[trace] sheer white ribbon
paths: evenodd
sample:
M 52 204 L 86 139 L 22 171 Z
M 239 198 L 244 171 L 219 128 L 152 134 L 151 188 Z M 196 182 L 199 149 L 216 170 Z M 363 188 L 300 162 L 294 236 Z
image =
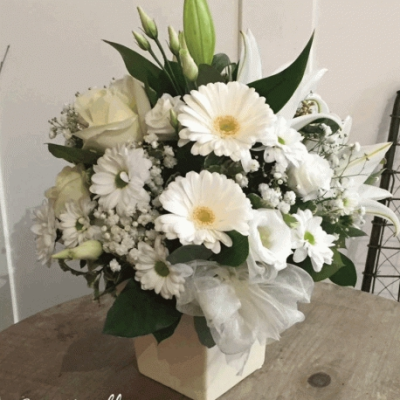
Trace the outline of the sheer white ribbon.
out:
M 278 340 L 282 332 L 294 324 L 304 320 L 304 315 L 297 308 L 297 302 L 309 302 L 314 284 L 312 278 L 303 270 L 293 265 L 289 265 L 272 279 L 261 283 L 250 283 L 248 279 L 248 269 L 246 265 L 238 268 L 226 267 L 221 266 L 214 262 L 197 260 L 188 264 L 193 268 L 194 272 L 192 276 L 188 278 L 185 284 L 185 290 L 177 300 L 177 308 L 180 312 L 194 316 L 204 316 L 216 345 L 227 357 L 227 361 L 237 369 L 239 374 L 241 374 L 248 357 L 251 346 L 257 341 L 261 344 L 266 343 L 268 339 Z

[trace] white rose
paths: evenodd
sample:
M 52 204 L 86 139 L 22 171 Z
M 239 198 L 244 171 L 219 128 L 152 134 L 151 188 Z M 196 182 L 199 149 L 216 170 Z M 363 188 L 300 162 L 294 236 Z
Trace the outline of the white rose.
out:
M 316 154 L 307 153 L 307 155 L 299 167 L 290 167 L 287 172 L 288 178 L 288 186 L 301 197 L 302 197 L 304 201 L 312 200 L 317 198 L 319 193 L 319 189 L 326 191 L 330 190 L 331 179 L 333 175 L 333 172 L 329 165 L 328 161 Z
M 88 148 L 103 151 L 108 148 L 131 141 L 141 141 L 145 132 L 144 116 L 151 107 L 149 101 L 141 84 L 137 80 L 130 76 L 125 77 L 112 83 L 108 89 L 92 89 L 77 97 L 74 107 L 80 117 L 88 127 L 74 134 L 84 141 L 84 148 Z
M 253 217 L 249 224 L 250 229 L 249 238 L 249 251 L 248 264 L 251 282 L 261 282 L 275 276 L 277 271 L 285 268 L 287 258 L 291 253 L 291 231 L 284 221 L 280 212 L 272 209 L 260 209 L 252 211 Z
M 73 167 L 65 166 L 57 176 L 56 181 L 56 185 L 46 191 L 45 195 L 49 200 L 54 199 L 54 209 L 56 217 L 59 217 L 64 210 L 66 201 L 77 201 L 84 197 L 90 198 L 88 186 L 86 179 L 85 170 L 80 165 Z
M 175 138 L 176 136 L 174 127 L 170 124 L 170 112 L 172 108 L 178 115 L 180 107 L 185 104 L 180 100 L 180 96 L 173 97 L 168 94 L 163 94 L 161 98 L 157 102 L 154 108 L 147 113 L 145 117 L 145 121 L 147 126 L 147 130 L 149 134 L 157 134 L 160 140 L 170 140 Z

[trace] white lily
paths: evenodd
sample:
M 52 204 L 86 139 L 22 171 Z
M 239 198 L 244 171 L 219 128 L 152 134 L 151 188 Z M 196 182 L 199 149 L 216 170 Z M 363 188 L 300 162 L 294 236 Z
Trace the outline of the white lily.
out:
M 249 28 L 245 34 L 243 31 L 240 32 L 242 36 L 242 46 L 237 79 L 240 82 L 246 84 L 256 81 L 262 78 L 262 67 L 261 58 L 258 46 L 255 38 L 250 29 Z
M 377 201 L 393 196 L 390 192 L 384 189 L 370 185 L 363 184 L 373 172 L 381 161 L 387 151 L 391 145 L 389 142 L 361 147 L 359 151 L 352 152 L 342 160 L 336 172 L 336 177 L 347 178 L 351 181 L 351 189 L 359 194 L 360 198 L 359 205 L 365 208 L 366 213 L 380 217 L 393 223 L 396 235 L 400 234 L 400 222 L 396 214 L 388 207 Z

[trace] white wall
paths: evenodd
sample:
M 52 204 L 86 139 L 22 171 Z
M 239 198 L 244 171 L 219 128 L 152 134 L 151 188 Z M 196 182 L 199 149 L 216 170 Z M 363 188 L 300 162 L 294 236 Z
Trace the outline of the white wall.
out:
M 5 239 L 11 244 L 9 271 L 13 275 L 11 291 L 3 295 L 0 288 L 0 302 L 8 305 L 0 318 L 10 323 L 10 292 L 14 295 L 15 319 L 21 319 L 48 307 L 89 292 L 83 280 L 62 272 L 55 264 L 50 270 L 35 262 L 33 235 L 29 231 L 31 210 L 42 202 L 44 190 L 53 185 L 55 177 L 64 164 L 50 156 L 46 149 L 48 127 L 47 120 L 58 115 L 64 102 L 72 101 L 76 91 L 84 91 L 87 87 L 107 84 L 111 77 L 123 76 L 125 70 L 119 55 L 100 39 L 106 39 L 135 47 L 130 31 L 140 26 L 135 7 L 140 4 L 157 19 L 161 31 L 166 32 L 167 24 L 181 29 L 181 11 L 183 0 L 62 0 L 0 0 L 0 56 L 9 43 L 11 47 L 0 81 L 0 157 L 6 218 L 3 222 L 11 235 Z M 217 28 L 217 51 L 227 52 L 233 59 L 237 58 L 239 28 L 251 27 L 259 42 L 263 56 L 265 74 L 294 59 L 307 42 L 314 23 L 319 22 L 315 52 L 316 65 L 330 69 L 319 91 L 329 102 L 333 111 L 344 117 L 350 113 L 354 118 L 353 138 L 363 143 L 371 143 L 386 138 L 391 104 L 400 83 L 400 36 L 398 30 L 400 3 L 395 0 L 384 0 L 380 2 L 319 0 L 319 18 L 315 18 L 316 0 L 209 0 Z M 361 268 L 365 251 L 364 242 L 358 261 Z

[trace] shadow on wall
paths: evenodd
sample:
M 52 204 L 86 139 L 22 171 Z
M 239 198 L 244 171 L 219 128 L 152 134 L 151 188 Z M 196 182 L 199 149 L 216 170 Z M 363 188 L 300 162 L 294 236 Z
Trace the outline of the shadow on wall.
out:
M 1 331 L 12 325 L 14 321 L 13 320 L 11 294 L 8 277 L 7 275 L 5 276 L 0 276 L 0 331 Z
M 64 272 L 54 263 L 49 268 L 36 261 L 37 258 L 36 253 L 34 235 L 31 231 L 32 221 L 31 216 L 32 210 L 28 209 L 18 223 L 14 225 L 11 237 L 14 274 L 15 287 L 20 320 L 60 303 L 64 302 L 83 295 L 91 293 L 91 289 L 87 288 L 85 280 Z

